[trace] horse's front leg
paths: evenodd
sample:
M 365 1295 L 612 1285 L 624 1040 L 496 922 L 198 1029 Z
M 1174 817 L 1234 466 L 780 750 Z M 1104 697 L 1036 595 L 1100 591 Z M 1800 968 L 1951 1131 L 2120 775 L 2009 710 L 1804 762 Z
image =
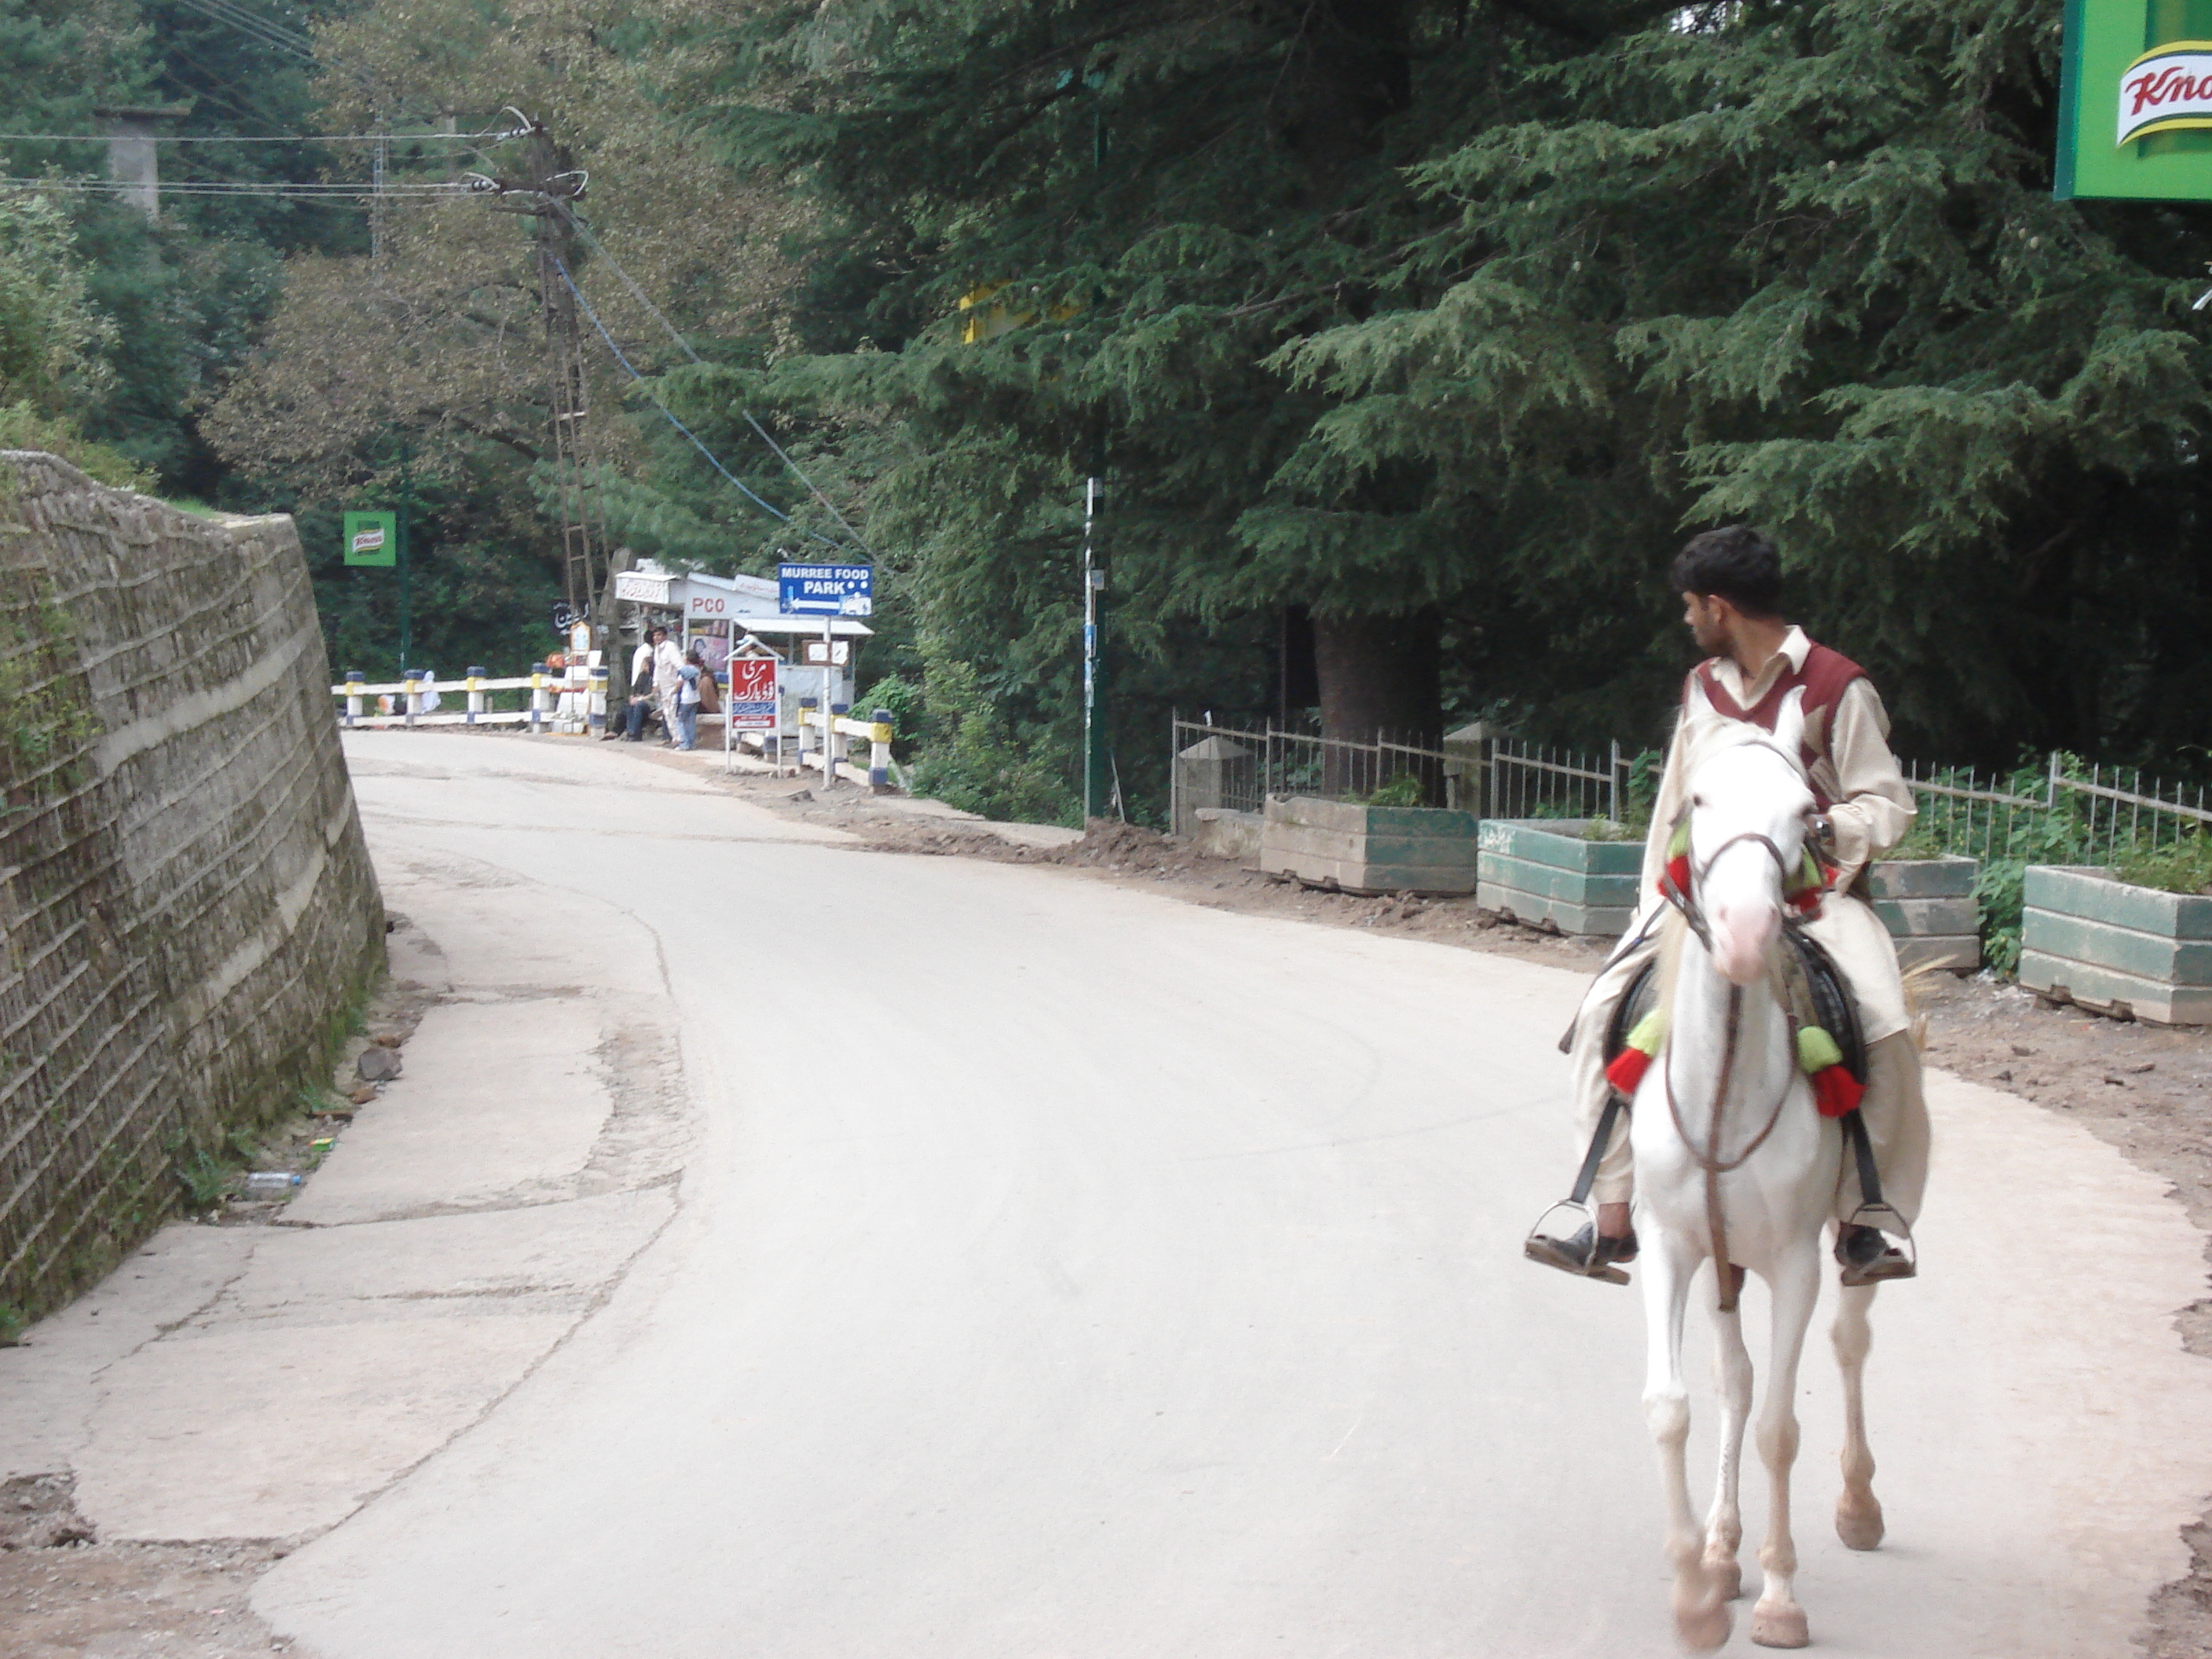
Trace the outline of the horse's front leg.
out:
M 1753 1367 L 1742 1332 L 1741 1307 L 1735 1311 L 1716 1313 L 1716 1383 L 1721 1410 L 1720 1456 L 1714 1499 L 1706 1526 L 1703 1561 L 1723 1599 L 1733 1600 L 1741 1595 L 1741 1573 L 1738 1556 L 1742 1534 L 1739 1499 L 1741 1451 L 1753 1388 Z M 1740 1291 L 1743 1270 L 1732 1267 L 1726 1270 L 1735 1276 Z
M 1677 1237 L 1653 1229 L 1644 1247 L 1646 1264 L 1641 1272 L 1647 1324 L 1647 1378 L 1643 1397 L 1644 1412 L 1657 1451 L 1668 1517 L 1668 1552 L 1675 1571 L 1674 1609 L 1678 1634 L 1684 1645 L 1698 1652 L 1716 1650 L 1726 1642 L 1733 1625 L 1727 1601 L 1701 1559 L 1703 1540 L 1690 1503 L 1686 1458 L 1690 1410 L 1681 1369 L 1683 1326 L 1687 1295 L 1698 1259 L 1696 1250 Z
M 1759 1555 L 1765 1577 L 1761 1596 L 1754 1606 L 1751 1634 L 1755 1644 L 1779 1648 L 1804 1648 L 1809 1642 L 1807 1618 L 1793 1593 L 1797 1559 L 1790 1523 L 1791 1480 L 1801 1436 L 1794 1403 L 1802 1346 L 1819 1289 L 1819 1240 L 1817 1235 L 1782 1255 L 1772 1270 L 1772 1356 L 1758 1431 L 1759 1449 L 1770 1476 L 1769 1531 Z
M 1842 1376 L 1844 1411 L 1844 1440 L 1841 1457 L 1844 1491 L 1837 1505 L 1836 1525 L 1839 1537 L 1852 1550 L 1870 1550 L 1878 1547 L 1885 1535 L 1884 1515 L 1871 1484 L 1875 1468 L 1868 1443 L 1863 1394 L 1863 1368 L 1871 1344 L 1870 1309 L 1879 1286 L 1872 1285 L 1844 1289 L 1830 1337 Z

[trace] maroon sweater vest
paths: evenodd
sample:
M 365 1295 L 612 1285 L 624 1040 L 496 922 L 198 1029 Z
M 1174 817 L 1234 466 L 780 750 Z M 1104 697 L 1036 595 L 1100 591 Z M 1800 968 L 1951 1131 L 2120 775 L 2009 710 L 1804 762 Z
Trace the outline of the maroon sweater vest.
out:
M 1801 745 L 1801 758 L 1809 771 L 1815 760 L 1832 757 L 1829 749 L 1836 707 L 1850 683 L 1866 677 L 1861 666 L 1828 647 L 1813 644 L 1800 671 L 1784 672 L 1752 707 L 1743 708 L 1721 686 L 1711 659 L 1694 668 L 1690 678 L 1700 684 L 1711 706 L 1723 717 L 1747 721 L 1771 733 L 1782 704 L 1791 690 L 1802 688 L 1804 694 L 1801 706 L 1805 720 L 1805 738 Z M 1814 785 L 1818 809 L 1826 812 L 1834 803 Z M 1686 681 L 1684 699 L 1686 706 L 1689 686 Z

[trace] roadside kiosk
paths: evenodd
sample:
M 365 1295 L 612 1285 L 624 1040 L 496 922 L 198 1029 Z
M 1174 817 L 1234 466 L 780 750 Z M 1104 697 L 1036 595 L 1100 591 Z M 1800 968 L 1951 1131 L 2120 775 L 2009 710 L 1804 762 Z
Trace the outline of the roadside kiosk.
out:
M 782 662 L 809 672 L 780 675 L 775 752 L 796 748 L 799 701 L 820 696 L 823 622 L 818 618 L 781 614 L 775 578 L 672 573 L 649 559 L 615 578 L 615 599 L 628 610 L 618 624 L 623 666 L 652 626 L 666 626 L 685 653 L 696 642 L 724 691 L 728 688 L 727 661 L 732 652 L 769 653 Z M 832 620 L 833 701 L 852 704 L 860 643 L 873 631 L 854 617 Z M 747 746 L 768 750 L 769 733 L 746 733 Z M 720 716 L 702 716 L 701 730 L 720 726 Z

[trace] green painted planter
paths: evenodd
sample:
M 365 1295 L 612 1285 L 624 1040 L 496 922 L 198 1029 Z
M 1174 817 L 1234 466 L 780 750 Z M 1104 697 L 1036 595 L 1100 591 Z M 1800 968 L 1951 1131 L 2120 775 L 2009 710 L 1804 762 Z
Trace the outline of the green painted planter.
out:
M 1969 973 L 1981 966 L 1980 909 L 1975 890 L 1979 862 L 1971 858 L 1952 856 L 1925 860 L 1876 861 L 1866 870 L 1867 896 L 1894 939 L 1901 967 L 1908 970 L 1925 966 Z
M 1582 838 L 1588 819 L 1484 820 L 1480 838 L 1478 902 L 1480 907 L 1521 922 L 1549 927 L 1569 935 L 1617 936 L 1626 929 L 1635 913 L 1644 850 L 1643 841 L 1598 842 Z
M 2030 866 L 2025 872 L 2021 984 L 2058 1000 L 2075 1002 L 2092 1010 L 2160 1024 L 2212 1024 L 2212 896 L 2171 894 L 2120 882 L 2101 868 Z
M 1471 893 L 1476 889 L 1476 818 L 1473 813 L 1446 809 L 1371 806 L 1297 796 L 1267 799 L 1261 834 L 1261 870 L 1292 876 L 1310 885 L 1363 894 L 1396 892 Z

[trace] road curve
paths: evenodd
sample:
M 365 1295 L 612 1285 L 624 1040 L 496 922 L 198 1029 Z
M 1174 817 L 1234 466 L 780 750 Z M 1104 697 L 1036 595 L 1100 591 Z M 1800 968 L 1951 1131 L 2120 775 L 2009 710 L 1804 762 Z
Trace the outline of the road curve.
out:
M 602 1310 L 481 1424 L 264 1579 L 256 1608 L 324 1659 L 972 1659 L 1656 1656 L 1672 1651 L 1653 1461 L 1639 1415 L 1641 1321 L 1635 1297 L 1523 1265 L 1518 1234 L 1568 1173 L 1557 1037 L 1581 983 L 1562 971 L 1447 947 L 1214 911 L 1056 869 L 865 853 L 718 793 L 657 788 L 669 775 L 638 756 L 559 741 L 375 732 L 347 739 L 373 845 L 419 848 L 619 903 L 659 938 L 703 1130 L 678 1217 Z M 1836 1392 L 1823 1341 L 1806 1369 L 1798 1587 L 1821 1651 L 1888 1659 L 2124 1654 L 2153 1589 L 2186 1566 L 2176 1534 L 2212 1487 L 2212 1367 L 2181 1354 L 2170 1312 L 2203 1293 L 2200 1239 L 2161 1187 L 2081 1130 L 2013 1097 L 1937 1079 L 1938 1155 L 1918 1282 L 1884 1294 L 1869 1392 L 1891 1543 L 1856 1556 L 1834 1540 Z M 2008 1255 L 2026 1217 L 2037 1235 L 2102 1244 L 2078 1275 L 2022 1277 Z M 1756 1479 L 1746 1486 L 1753 1540 L 1765 1510 Z M 1698 1396 L 1701 1468 L 1713 1413 Z

